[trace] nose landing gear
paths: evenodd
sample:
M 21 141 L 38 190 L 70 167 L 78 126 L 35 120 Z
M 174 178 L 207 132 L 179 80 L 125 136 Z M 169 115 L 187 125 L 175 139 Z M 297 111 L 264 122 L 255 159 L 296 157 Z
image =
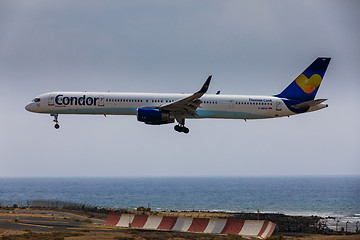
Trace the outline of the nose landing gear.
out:
M 56 128 L 54 129 L 59 129 L 60 126 L 58 120 L 58 114 L 49 114 L 54 117 L 54 120 L 53 120 L 55 123 L 54 127 Z

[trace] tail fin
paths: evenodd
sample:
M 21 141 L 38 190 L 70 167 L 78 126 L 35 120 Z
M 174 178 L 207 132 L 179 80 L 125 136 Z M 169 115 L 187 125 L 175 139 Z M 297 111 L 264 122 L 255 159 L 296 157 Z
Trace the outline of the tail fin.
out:
M 309 101 L 314 99 L 323 78 L 326 70 L 331 59 L 329 58 L 319 57 L 304 71 L 284 90 L 279 94 L 275 96 L 277 97 Z

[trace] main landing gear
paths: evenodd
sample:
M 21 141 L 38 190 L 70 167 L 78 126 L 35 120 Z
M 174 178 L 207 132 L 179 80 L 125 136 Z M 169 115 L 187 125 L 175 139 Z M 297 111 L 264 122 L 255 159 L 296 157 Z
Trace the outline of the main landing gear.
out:
M 53 121 L 57 124 L 54 125 L 55 129 L 59 129 L 60 126 L 58 120 L 58 114 L 49 114 L 54 117 L 54 120 Z
M 189 133 L 189 129 L 186 127 L 185 126 L 185 119 L 182 117 L 175 117 L 177 121 L 179 124 L 175 126 L 174 125 L 174 130 L 178 132 L 182 132 L 186 134 Z
M 175 131 L 180 132 L 184 132 L 185 134 L 189 133 L 189 129 L 188 128 L 184 126 L 179 124 L 180 125 L 175 125 L 174 128 Z

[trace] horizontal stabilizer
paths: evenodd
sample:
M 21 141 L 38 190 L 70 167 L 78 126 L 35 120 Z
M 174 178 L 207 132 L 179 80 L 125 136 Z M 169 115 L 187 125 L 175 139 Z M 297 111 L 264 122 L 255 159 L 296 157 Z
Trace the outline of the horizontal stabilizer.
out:
M 308 107 L 315 106 L 327 100 L 328 99 L 315 99 L 317 100 L 313 100 L 305 102 L 298 104 L 290 106 L 297 109 L 299 108 L 303 108 Z

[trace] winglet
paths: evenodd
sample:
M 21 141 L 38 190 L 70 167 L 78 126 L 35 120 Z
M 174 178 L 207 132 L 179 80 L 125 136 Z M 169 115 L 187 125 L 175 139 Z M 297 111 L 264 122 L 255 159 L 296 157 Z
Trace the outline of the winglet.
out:
M 206 93 L 208 89 L 212 76 L 213 75 L 210 75 L 202 87 L 198 92 L 199 93 Z

